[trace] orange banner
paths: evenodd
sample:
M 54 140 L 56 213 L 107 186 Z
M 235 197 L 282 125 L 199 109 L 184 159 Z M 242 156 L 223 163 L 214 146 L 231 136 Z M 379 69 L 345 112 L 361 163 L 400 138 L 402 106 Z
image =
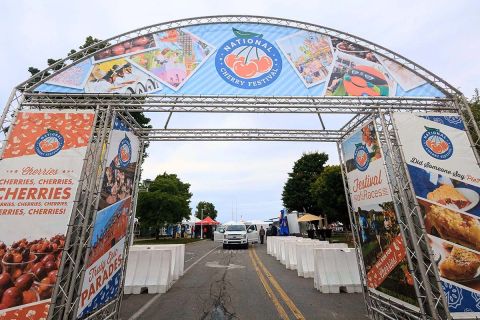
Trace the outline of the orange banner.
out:
M 406 251 L 402 241 L 400 233 L 394 239 L 391 244 L 387 248 L 371 269 L 367 274 L 367 283 L 368 287 L 372 288 L 376 288 L 382 284 L 382 283 L 398 264 L 404 259 L 406 255 Z

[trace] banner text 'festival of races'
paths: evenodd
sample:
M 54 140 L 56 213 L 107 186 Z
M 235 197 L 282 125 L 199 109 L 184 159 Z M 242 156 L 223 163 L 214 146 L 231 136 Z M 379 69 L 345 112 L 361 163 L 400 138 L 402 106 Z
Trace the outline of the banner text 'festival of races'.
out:
M 480 175 L 480 169 L 469 143 L 463 122 L 457 114 L 403 114 L 397 113 L 394 117 L 416 196 L 422 210 L 430 245 L 433 251 L 450 310 L 454 317 L 459 314 L 466 315 L 473 318 L 480 316 Z
M 46 110 L 44 111 L 21 111 L 17 115 L 0 161 L 0 256 L 1 261 L 0 288 L 0 320 L 10 319 L 27 320 L 45 319 L 56 280 L 68 224 L 71 215 L 88 143 L 91 135 L 94 117 L 94 112 L 86 111 L 76 111 Z
M 408 270 L 406 259 L 406 252 L 397 221 L 392 197 L 388 183 L 383 157 L 373 120 L 348 138 L 342 144 L 343 152 L 346 163 L 348 184 L 352 205 L 360 234 L 361 248 L 366 271 L 367 285 L 369 290 L 398 299 L 401 303 L 411 305 L 418 305 L 411 275 Z
M 110 134 L 109 145 L 106 155 L 107 164 L 104 175 L 100 202 L 94 223 L 93 232 L 90 243 L 91 249 L 87 258 L 87 266 L 82 287 L 78 312 L 78 318 L 82 318 L 116 298 L 120 289 L 127 228 L 129 223 L 136 167 L 137 167 L 140 141 L 118 117 L 114 122 L 113 130 Z

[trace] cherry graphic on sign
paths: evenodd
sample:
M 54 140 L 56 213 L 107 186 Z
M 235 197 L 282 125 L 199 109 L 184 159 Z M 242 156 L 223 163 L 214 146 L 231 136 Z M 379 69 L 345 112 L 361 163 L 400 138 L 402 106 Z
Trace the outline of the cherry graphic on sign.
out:
M 239 61 L 243 62 L 245 61 L 245 57 L 243 56 L 238 56 L 232 53 L 226 56 L 224 61 L 227 66 L 232 69 L 235 62 Z
M 263 50 L 251 45 L 245 45 L 240 47 L 235 51 L 225 56 L 224 61 L 225 65 L 233 71 L 238 76 L 242 78 L 247 79 L 255 77 L 265 73 L 271 70 L 273 65 L 273 61 Z M 237 38 L 243 39 L 262 38 L 264 35 L 256 33 L 243 31 L 233 28 L 233 32 Z
M 267 56 L 263 56 L 256 62 L 258 66 L 259 72 L 265 72 L 269 71 L 272 67 L 273 66 L 273 62 L 271 58 Z
M 243 78 L 250 78 L 257 74 L 258 70 L 258 68 L 257 64 L 252 61 L 251 61 L 247 64 L 244 62 L 240 61 L 236 61 L 233 66 L 233 69 L 235 73 L 239 76 Z

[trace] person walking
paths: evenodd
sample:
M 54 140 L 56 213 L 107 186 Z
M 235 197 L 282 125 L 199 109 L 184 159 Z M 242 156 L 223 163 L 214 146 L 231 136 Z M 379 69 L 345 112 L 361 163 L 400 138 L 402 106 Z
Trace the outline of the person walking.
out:
M 274 225 L 272 225 L 272 230 L 271 228 L 272 232 L 272 236 L 277 236 L 277 227 Z
M 259 231 L 259 233 L 261 244 L 264 244 L 265 230 L 263 227 L 262 225 Z

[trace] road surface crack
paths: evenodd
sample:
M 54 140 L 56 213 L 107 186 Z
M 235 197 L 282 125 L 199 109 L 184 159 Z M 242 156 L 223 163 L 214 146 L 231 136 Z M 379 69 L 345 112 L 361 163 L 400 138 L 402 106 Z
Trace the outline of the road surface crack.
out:
M 203 320 L 235 320 L 239 319 L 234 312 L 227 307 L 231 302 L 231 298 L 228 292 L 228 287 L 233 287 L 231 283 L 226 279 L 228 271 L 230 269 L 226 268 L 223 273 L 221 278 L 210 285 L 209 294 L 209 300 L 213 302 L 211 305 L 205 304 L 206 309 L 200 319 Z M 231 260 L 237 254 L 233 251 L 230 251 L 230 254 L 227 255 L 225 265 L 230 265 Z

